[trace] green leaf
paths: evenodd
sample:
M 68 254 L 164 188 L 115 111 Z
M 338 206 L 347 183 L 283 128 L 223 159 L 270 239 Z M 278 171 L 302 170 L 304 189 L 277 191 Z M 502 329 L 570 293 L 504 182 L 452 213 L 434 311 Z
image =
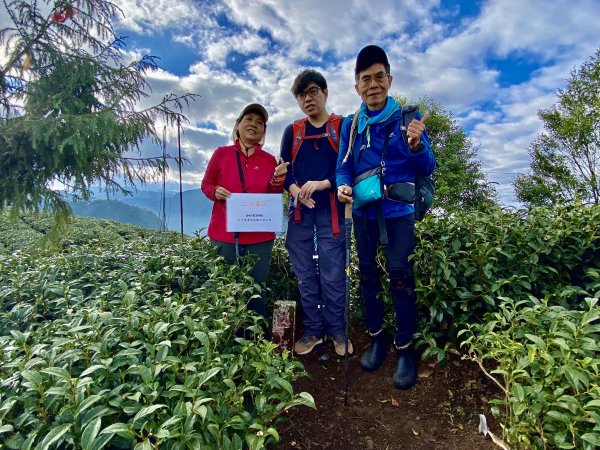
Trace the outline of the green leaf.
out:
M 279 434 L 278 433 L 275 428 L 270 427 L 265 431 L 265 435 L 270 435 L 274 437 L 277 442 L 280 440 Z
M 187 417 L 184 424 L 184 432 L 189 433 L 194 429 L 194 425 L 196 421 L 197 415 L 193 414 L 191 414 L 187 416 Z
M 106 368 L 102 365 L 92 365 L 82 372 L 79 378 L 82 378 L 88 375 L 93 373 L 98 370 L 103 369 L 105 369 Z
M 69 395 L 69 392 L 65 386 L 64 385 L 62 386 L 54 386 L 48 389 L 45 393 L 45 395 L 50 396 L 61 396 L 65 397 Z
M 125 423 L 115 423 L 102 430 L 100 433 L 101 435 L 110 433 L 113 434 L 119 433 L 120 434 L 125 434 L 130 433 L 132 436 L 133 434 Z
M 165 346 L 159 346 L 158 349 L 156 356 L 156 360 L 159 361 L 164 361 L 165 359 L 168 355 L 169 351 L 169 347 Z M 155 370 L 155 372 L 155 377 L 157 374 Z
M 69 431 L 73 424 L 62 424 L 50 430 L 50 431 L 45 437 L 35 448 L 35 450 L 48 450 L 50 446 L 61 439 L 63 435 Z
M 306 392 L 301 392 L 298 396 L 286 404 L 286 409 L 297 406 L 306 406 L 311 408 L 316 409 L 314 399 L 310 393 Z
M 68 371 L 62 368 L 56 367 L 48 367 L 50 368 L 42 369 L 40 372 L 56 377 L 64 379 L 65 381 L 69 381 L 71 379 L 70 375 Z
M 33 445 L 34 441 L 37 436 L 37 433 L 33 433 L 27 438 L 23 444 L 22 449 L 20 450 L 30 450 L 32 445 Z
M 2 419 L 12 408 L 17 402 L 17 399 L 13 397 L 14 398 L 8 398 L 0 407 L 0 419 Z
M 97 418 L 92 420 L 88 426 L 83 430 L 81 437 L 81 444 L 84 450 L 90 450 L 95 439 L 97 437 L 101 427 L 101 418 Z
M 217 367 L 216 368 L 212 368 L 207 371 L 200 374 L 199 373 L 198 380 L 198 388 L 200 387 L 209 380 L 219 373 L 222 369 L 223 368 Z
M 31 370 L 25 370 L 21 372 L 21 376 L 26 380 L 36 385 L 40 385 L 42 384 L 44 379 L 39 372 Z
M 206 406 L 205 405 L 201 405 L 197 408 L 197 413 L 201 418 L 203 422 L 206 418 L 207 412 L 208 410 Z
M 137 444 L 136 445 L 134 448 L 134 450 L 153 450 L 153 449 L 152 445 L 148 439 L 145 439 L 144 441 Z
M 525 337 L 534 343 L 538 348 L 542 350 L 546 350 L 547 347 L 544 341 L 539 337 L 535 335 L 529 334 L 525 334 Z
M 570 418 L 566 414 L 553 410 L 551 410 L 546 413 L 547 417 L 551 417 L 562 422 L 566 424 L 570 424 Z
M 83 400 L 80 404 L 77 410 L 77 415 L 79 415 L 83 412 L 102 399 L 102 397 L 98 395 L 91 395 Z
M 516 383 L 514 383 L 512 389 L 513 394 L 514 394 L 517 401 L 522 403 L 525 399 L 525 393 L 523 388 L 520 384 Z
M 219 440 L 220 430 L 218 425 L 214 423 L 210 423 L 207 427 L 207 429 L 213 437 L 217 443 Z
M 570 349 L 569 345 L 566 342 L 563 338 L 554 338 L 556 339 L 552 339 L 552 342 L 557 345 L 564 350 L 569 351 Z
M 97 417 L 103 417 L 110 416 L 115 413 L 114 409 L 103 405 L 99 405 L 83 413 L 83 417 L 81 418 L 83 426 L 87 424 L 92 420 Z
M 264 448 L 264 436 L 259 436 L 255 433 L 248 433 L 245 437 L 248 444 L 250 450 L 260 450 Z
M 580 389 L 582 385 L 586 387 L 589 385 L 589 377 L 587 374 L 580 371 L 571 366 L 568 366 L 564 369 L 566 374 L 571 380 L 575 388 L 578 390 Z
M 95 439 L 90 448 L 90 450 L 100 450 L 106 446 L 113 437 L 112 433 L 108 434 L 102 435 Z
M 166 429 L 173 425 L 177 424 L 178 423 L 182 420 L 182 417 L 176 416 L 172 416 L 160 425 L 160 429 Z
M 600 433 L 586 433 L 581 436 L 581 439 L 595 446 L 600 446 Z
M 4 425 L 0 426 L 0 434 L 6 433 L 14 431 L 14 427 L 12 425 L 8 424 L 6 425 Z
M 243 444 L 241 437 L 238 434 L 234 434 L 232 440 L 232 448 L 237 449 L 238 449 L 242 448 Z
M 160 404 L 156 404 L 158 405 L 153 405 L 146 407 L 140 409 L 133 419 L 132 424 L 133 425 L 140 419 L 146 416 L 151 414 L 157 410 L 165 407 L 168 405 Z
M 590 401 L 585 405 L 585 409 L 595 407 L 599 407 L 600 409 L 600 399 L 595 399 Z
M 517 417 L 527 410 L 528 406 L 526 403 L 517 403 L 515 404 L 513 412 L 515 417 L 516 416 Z
M 293 395 L 293 388 L 291 384 L 286 380 L 281 377 L 276 377 L 275 380 L 277 383 L 291 395 Z

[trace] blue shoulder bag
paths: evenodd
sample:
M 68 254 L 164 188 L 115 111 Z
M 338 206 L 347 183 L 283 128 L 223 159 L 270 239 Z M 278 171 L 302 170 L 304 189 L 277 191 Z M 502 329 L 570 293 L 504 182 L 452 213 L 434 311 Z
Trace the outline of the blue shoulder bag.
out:
M 380 165 L 363 172 L 355 177 L 353 181 L 353 187 L 354 207 L 358 209 L 373 202 L 383 199 L 385 196 L 385 189 L 383 180 L 385 171 L 385 157 L 387 152 L 389 140 L 389 129 L 386 128 L 384 145 Z M 359 160 L 361 155 L 359 153 Z

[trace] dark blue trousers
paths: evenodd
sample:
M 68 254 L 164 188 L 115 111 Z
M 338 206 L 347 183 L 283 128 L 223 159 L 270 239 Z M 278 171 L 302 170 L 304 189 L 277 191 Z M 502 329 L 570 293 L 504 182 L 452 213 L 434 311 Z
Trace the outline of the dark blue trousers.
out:
M 385 219 L 387 233 L 389 243 L 386 249 L 387 267 L 391 285 L 390 289 L 394 302 L 397 328 L 395 338 L 396 344 L 400 346 L 410 342 L 415 331 L 416 323 L 416 295 L 414 291 L 414 285 L 413 262 L 407 258 L 414 252 L 414 228 L 415 222 L 414 213 L 400 217 Z M 376 256 L 379 245 L 379 229 L 377 219 L 370 220 L 354 215 L 354 230 L 359 261 L 360 281 L 361 290 L 364 301 L 368 328 L 371 333 L 377 333 L 382 327 L 384 315 L 384 305 L 377 297 L 381 289 L 381 272 L 378 268 L 376 261 Z
M 337 335 L 344 332 L 345 328 L 344 316 L 345 298 L 345 232 L 343 213 L 339 214 L 340 233 L 337 237 L 333 237 L 330 209 L 311 210 L 302 207 L 301 223 L 294 224 L 293 208 L 290 213 L 286 238 L 286 245 L 294 274 L 298 277 L 302 306 L 304 313 L 304 325 L 305 335 L 321 337 L 325 334 L 332 335 Z M 316 224 L 319 272 L 318 278 L 314 257 L 314 228 Z M 321 300 L 319 296 L 319 285 L 321 292 Z

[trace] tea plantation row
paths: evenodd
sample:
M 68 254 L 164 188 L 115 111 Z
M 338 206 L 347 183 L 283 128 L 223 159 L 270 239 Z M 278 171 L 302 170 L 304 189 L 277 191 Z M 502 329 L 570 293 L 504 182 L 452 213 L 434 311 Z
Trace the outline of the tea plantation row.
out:
M 8 448 L 47 448 L 53 443 L 60 448 L 131 448 L 259 448 L 277 440 L 277 424 L 287 409 L 298 404 L 312 405 L 310 394 L 294 394 L 290 383 L 302 373 L 300 365 L 286 354 L 278 356 L 265 341 L 249 342 L 236 338 L 236 329 L 249 327 L 259 337 L 258 319 L 245 312 L 243 304 L 257 292 L 246 273 L 221 263 L 205 240 L 191 239 L 182 244 L 177 236 L 111 223 L 78 218 L 68 232 L 37 252 L 32 245 L 49 230 L 51 219 L 24 214 L 17 222 L 0 221 L 0 346 L 0 442 Z M 448 351 L 476 361 L 503 393 L 491 409 L 503 426 L 505 439 L 515 448 L 594 448 L 600 445 L 600 305 L 600 210 L 597 206 L 510 212 L 495 209 L 485 214 L 466 212 L 447 218 L 428 218 L 417 227 L 418 248 L 414 257 L 419 301 L 418 345 L 426 357 L 434 356 L 444 365 Z M 269 282 L 272 298 L 297 299 L 297 288 L 282 241 L 277 240 Z M 362 322 L 356 259 L 353 254 L 351 271 L 353 321 Z M 382 300 L 391 308 L 390 292 L 382 292 Z M 382 275 L 385 279 L 385 256 L 381 254 Z
M 187 240 L 183 245 L 176 234 L 159 234 L 138 228 L 78 218 L 60 239 L 39 250 L 32 245 L 53 225 L 45 216 L 22 216 L 17 222 L 4 220 L 0 224 L 0 241 L 5 251 L 0 257 L 0 448 L 21 449 L 73 448 L 82 449 L 118 448 L 211 449 L 261 448 L 278 440 L 277 425 L 288 409 L 298 405 L 315 406 L 309 393 L 294 394 L 291 383 L 303 373 L 301 365 L 288 354 L 276 354 L 273 344 L 261 339 L 260 320 L 247 312 L 244 304 L 258 291 L 247 272 L 224 265 L 203 241 Z

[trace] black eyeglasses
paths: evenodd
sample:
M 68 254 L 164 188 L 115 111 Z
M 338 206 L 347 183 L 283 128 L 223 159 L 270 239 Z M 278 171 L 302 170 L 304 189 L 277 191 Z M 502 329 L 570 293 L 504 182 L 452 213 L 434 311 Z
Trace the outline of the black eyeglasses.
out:
M 299 93 L 295 98 L 299 101 L 303 101 L 305 100 L 307 96 L 314 97 L 322 90 L 320 87 L 314 86 L 303 92 Z
M 372 76 L 370 75 L 366 75 L 362 77 L 358 80 L 358 84 L 362 86 L 369 86 L 373 80 L 378 84 L 382 84 L 384 80 L 385 80 L 390 76 L 388 73 L 381 71 L 383 72 L 379 72 Z

